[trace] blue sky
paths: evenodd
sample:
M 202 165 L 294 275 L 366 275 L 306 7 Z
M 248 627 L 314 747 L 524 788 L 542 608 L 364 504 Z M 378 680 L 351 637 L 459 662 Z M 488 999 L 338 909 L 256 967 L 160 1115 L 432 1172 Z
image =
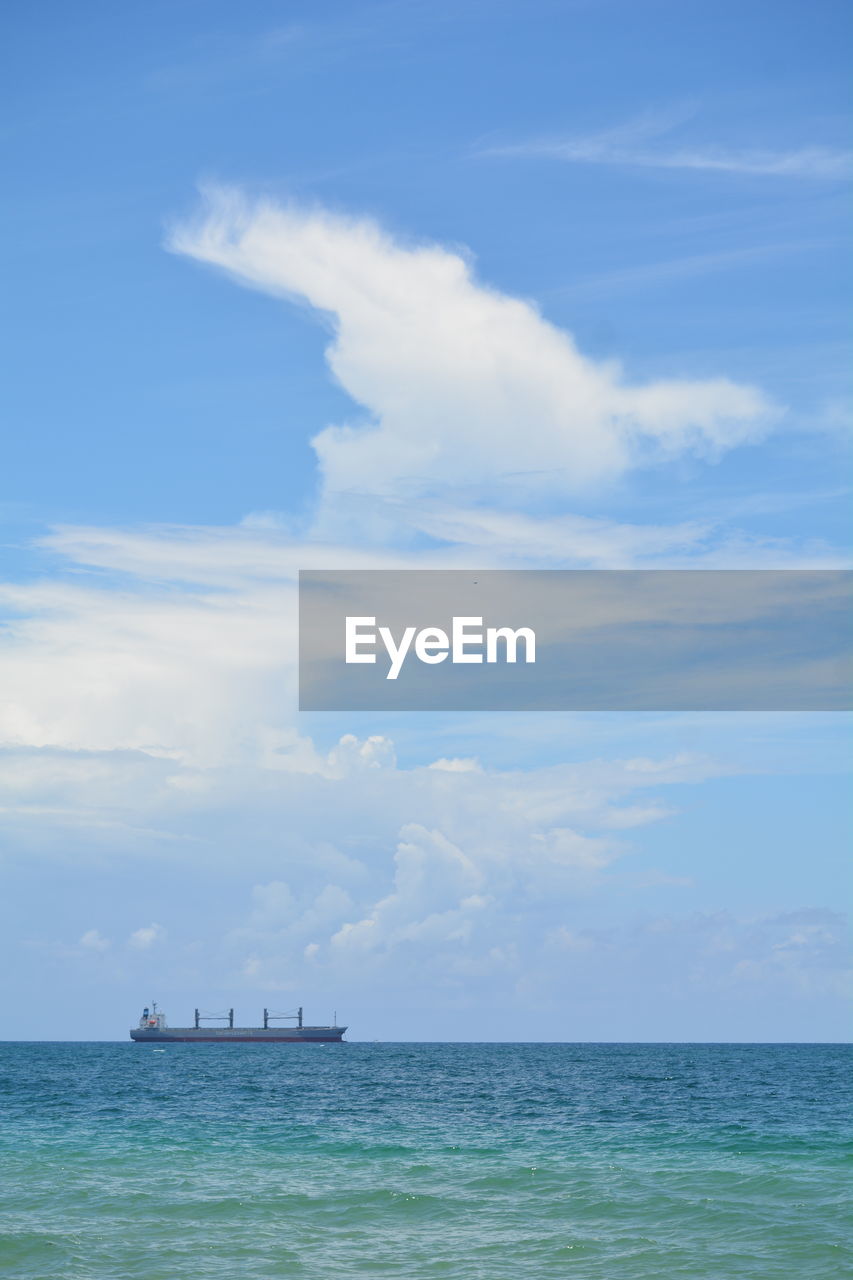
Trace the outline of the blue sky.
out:
M 839 948 L 844 880 L 846 726 L 835 716 L 301 716 L 293 708 L 293 575 L 298 567 L 824 567 L 846 563 L 851 401 L 844 351 L 850 261 L 842 252 L 853 162 L 842 60 L 850 38 L 847 6 L 749 3 L 353 3 L 339 4 L 77 6 L 6 7 L 4 301 L 3 636 L 3 945 L 11 974 L 5 1034 L 118 1036 L 153 995 L 176 1020 L 197 1004 L 234 1004 L 249 1017 L 274 998 L 346 1013 L 357 1038 L 506 1038 L 510 1021 L 519 1038 L 837 1038 L 845 1033 Z M 85 1029 L 69 1013 L 44 1026 L 48 992 L 52 1009 L 86 1001 Z

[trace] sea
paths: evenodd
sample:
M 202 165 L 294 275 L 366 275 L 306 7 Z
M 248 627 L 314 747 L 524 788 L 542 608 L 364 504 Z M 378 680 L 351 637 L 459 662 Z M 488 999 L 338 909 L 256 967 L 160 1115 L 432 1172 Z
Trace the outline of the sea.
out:
M 5 1042 L 0 1048 L 0 1275 L 31 1280 L 178 1280 L 366 1277 L 615 1280 L 836 1280 L 852 1273 L 844 1210 L 851 1143 L 850 1048 L 841 1045 L 344 1043 L 339 1045 L 170 1045 Z

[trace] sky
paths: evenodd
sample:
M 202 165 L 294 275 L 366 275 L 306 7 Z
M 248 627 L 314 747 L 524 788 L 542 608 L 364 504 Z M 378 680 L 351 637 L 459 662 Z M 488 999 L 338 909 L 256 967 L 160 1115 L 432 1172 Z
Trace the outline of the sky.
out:
M 53 3 L 4 7 L 3 420 L 0 562 L 0 947 L 6 1039 L 121 1039 L 153 998 L 177 1025 L 198 1005 L 256 1022 L 264 1006 L 348 1022 L 352 1040 L 833 1040 L 846 1038 L 844 916 L 849 842 L 849 721 L 842 714 L 297 713 L 295 574 L 305 568 L 833 568 L 847 565 L 851 399 L 846 351 L 850 263 L 844 248 L 853 160 L 843 61 L 851 31 L 848 5 L 690 0 L 484 0 L 115 6 Z

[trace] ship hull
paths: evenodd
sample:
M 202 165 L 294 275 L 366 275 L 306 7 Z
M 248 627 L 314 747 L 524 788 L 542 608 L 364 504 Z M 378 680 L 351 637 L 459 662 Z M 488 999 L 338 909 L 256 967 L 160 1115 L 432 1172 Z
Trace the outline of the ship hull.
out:
M 147 1043 L 280 1043 L 287 1044 L 340 1043 L 347 1027 L 304 1027 L 300 1029 L 246 1028 L 190 1028 L 135 1028 L 130 1030 L 130 1037 L 133 1041 Z

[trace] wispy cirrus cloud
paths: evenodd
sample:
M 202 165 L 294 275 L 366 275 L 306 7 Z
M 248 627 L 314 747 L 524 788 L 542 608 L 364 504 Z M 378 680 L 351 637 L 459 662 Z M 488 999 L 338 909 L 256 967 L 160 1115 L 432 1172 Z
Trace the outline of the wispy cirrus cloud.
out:
M 552 292 L 570 296 L 574 299 L 598 298 L 633 289 L 645 290 L 651 286 L 690 279 L 699 276 L 730 270 L 737 270 L 770 260 L 795 254 L 819 253 L 835 247 L 838 242 L 830 240 L 805 239 L 772 243 L 754 244 L 739 248 L 692 254 L 608 271 L 580 279 Z
M 853 177 L 853 150 L 825 145 L 811 145 L 781 149 L 765 148 L 742 148 L 701 144 L 669 148 L 654 141 L 670 133 L 692 113 L 690 109 L 681 108 L 668 112 L 646 113 L 606 130 L 589 133 L 541 137 L 477 148 L 477 155 L 500 158 L 546 158 L 567 163 L 708 172 L 815 180 L 837 180 Z

